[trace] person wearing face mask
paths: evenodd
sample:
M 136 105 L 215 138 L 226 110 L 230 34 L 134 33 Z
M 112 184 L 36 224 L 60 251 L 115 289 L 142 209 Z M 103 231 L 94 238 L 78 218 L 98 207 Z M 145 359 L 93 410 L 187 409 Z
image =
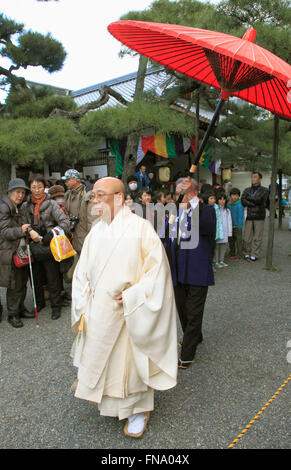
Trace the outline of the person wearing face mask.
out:
M 131 194 L 132 199 L 133 199 L 135 202 L 138 195 L 139 188 L 138 185 L 138 179 L 136 175 L 130 175 L 127 179 L 127 188 L 126 192 Z

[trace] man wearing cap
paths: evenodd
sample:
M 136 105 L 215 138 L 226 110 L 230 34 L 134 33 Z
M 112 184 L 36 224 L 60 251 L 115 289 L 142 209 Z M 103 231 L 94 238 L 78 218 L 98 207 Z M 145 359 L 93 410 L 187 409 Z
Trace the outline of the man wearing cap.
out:
M 76 169 L 70 169 L 65 172 L 65 175 L 61 178 L 65 180 L 65 184 L 68 190 L 65 195 L 65 209 L 71 221 L 71 230 L 74 236 L 72 242 L 74 248 L 79 255 L 81 251 L 82 247 L 82 243 L 80 242 L 78 222 L 79 222 L 80 212 L 82 201 L 86 191 L 84 186 L 81 182 L 81 175 Z

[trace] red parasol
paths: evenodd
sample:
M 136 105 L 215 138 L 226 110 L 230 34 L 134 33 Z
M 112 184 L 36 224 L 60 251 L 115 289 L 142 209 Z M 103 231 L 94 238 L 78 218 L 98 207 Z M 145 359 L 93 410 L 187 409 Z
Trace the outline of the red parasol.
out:
M 135 21 L 117 21 L 109 25 L 108 29 L 110 33 L 128 47 L 157 62 L 183 74 L 221 90 L 221 97 L 211 122 L 195 157 L 194 167 L 189 171 L 194 172 L 209 136 L 211 130 L 214 125 L 223 104 L 230 96 L 235 96 L 280 116 L 291 120 L 291 104 L 288 98 L 288 83 L 291 79 L 291 66 L 269 51 L 255 44 L 256 30 L 249 28 L 242 39 L 227 34 L 177 25 Z

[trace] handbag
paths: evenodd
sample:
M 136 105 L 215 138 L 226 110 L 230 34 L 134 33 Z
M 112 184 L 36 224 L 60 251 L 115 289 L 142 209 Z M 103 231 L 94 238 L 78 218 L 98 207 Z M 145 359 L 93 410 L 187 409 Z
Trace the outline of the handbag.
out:
M 59 227 L 55 227 L 52 231 L 53 233 L 53 237 L 50 243 L 50 249 L 53 256 L 56 261 L 60 262 L 72 257 L 77 254 L 76 252 L 71 244 L 69 240 L 66 236 L 64 230 Z
M 36 262 L 37 261 L 47 261 L 52 258 L 52 254 L 49 246 L 45 246 L 42 242 L 35 242 L 31 241 L 30 246 L 31 252 Z
M 15 267 L 20 268 L 25 267 L 29 265 L 29 257 L 27 253 L 26 245 L 20 245 L 19 247 L 13 255 L 13 260 Z M 31 255 L 31 264 L 34 260 L 32 256 Z

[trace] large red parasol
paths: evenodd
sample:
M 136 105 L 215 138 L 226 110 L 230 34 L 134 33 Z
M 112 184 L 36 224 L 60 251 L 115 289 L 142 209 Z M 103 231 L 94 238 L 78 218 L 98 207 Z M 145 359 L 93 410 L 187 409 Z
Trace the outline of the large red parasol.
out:
M 183 74 L 221 90 L 221 97 L 211 122 L 195 157 L 194 167 L 189 171 L 194 172 L 209 136 L 211 130 L 214 125 L 223 104 L 230 96 L 235 96 L 280 116 L 291 120 L 291 105 L 288 95 L 291 77 L 291 66 L 269 51 L 255 44 L 256 30 L 249 28 L 242 39 L 227 34 L 177 25 L 135 21 L 117 21 L 109 25 L 108 29 L 110 33 L 128 47 L 157 62 Z

